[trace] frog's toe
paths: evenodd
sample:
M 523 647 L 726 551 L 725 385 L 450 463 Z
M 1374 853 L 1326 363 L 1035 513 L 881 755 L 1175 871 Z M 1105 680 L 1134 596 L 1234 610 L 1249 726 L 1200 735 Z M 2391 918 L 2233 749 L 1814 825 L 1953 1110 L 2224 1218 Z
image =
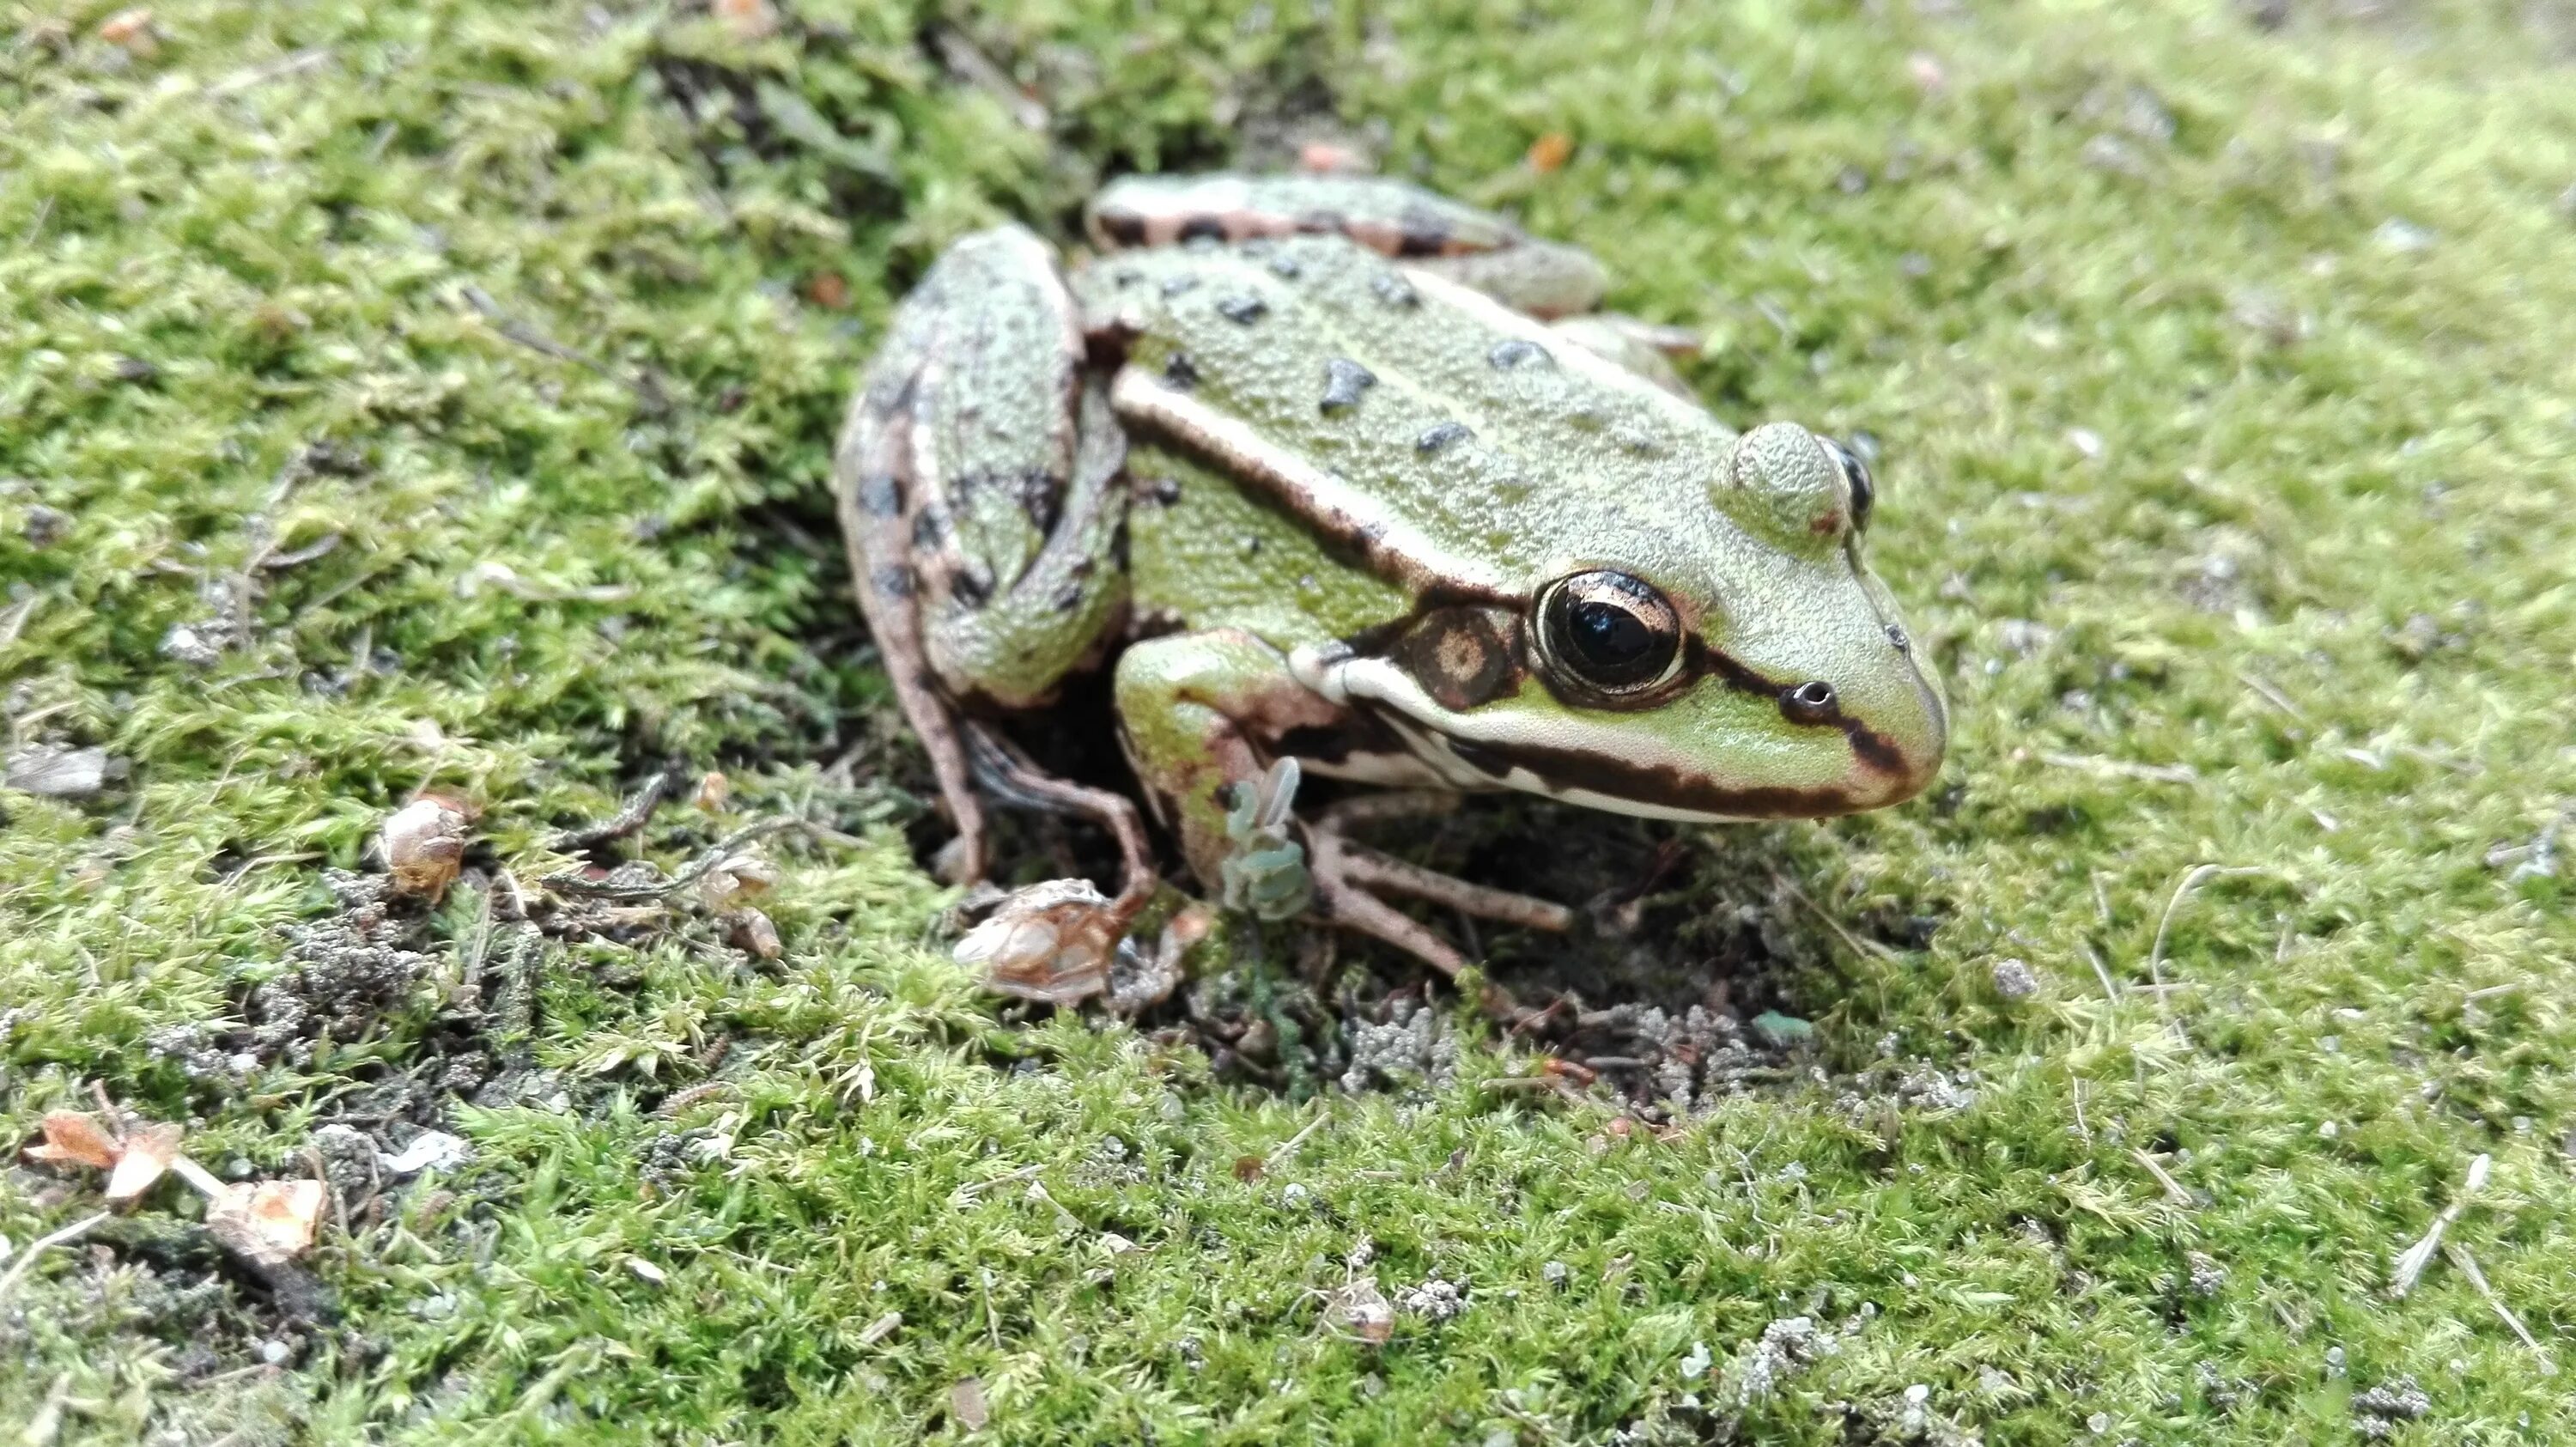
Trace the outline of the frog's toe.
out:
M 1334 923 L 1399 947 L 1453 978 L 1470 963 L 1462 953 L 1431 929 L 1387 904 L 1381 895 L 1403 895 L 1518 927 L 1554 932 L 1571 929 L 1573 912 L 1554 902 L 1482 886 L 1386 856 L 1349 838 L 1342 827 L 1369 810 L 1345 805 L 1330 811 L 1308 835 L 1314 844 L 1313 885 L 1324 914 Z

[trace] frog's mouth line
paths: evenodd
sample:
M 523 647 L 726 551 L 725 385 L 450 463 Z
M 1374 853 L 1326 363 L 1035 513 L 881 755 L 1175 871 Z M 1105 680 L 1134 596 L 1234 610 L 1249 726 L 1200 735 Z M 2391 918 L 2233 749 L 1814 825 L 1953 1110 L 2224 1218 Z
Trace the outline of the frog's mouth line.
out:
M 1516 771 L 1524 771 L 1540 785 L 1531 791 L 1559 797 L 1578 790 L 1600 806 L 1616 810 L 1622 804 L 1641 806 L 1667 816 L 1688 815 L 1715 821 L 1824 817 L 1857 812 L 1877 806 L 1840 789 L 1767 786 L 1732 788 L 1670 768 L 1643 766 L 1605 755 L 1541 745 L 1483 743 L 1439 735 L 1449 751 L 1464 764 L 1507 786 Z

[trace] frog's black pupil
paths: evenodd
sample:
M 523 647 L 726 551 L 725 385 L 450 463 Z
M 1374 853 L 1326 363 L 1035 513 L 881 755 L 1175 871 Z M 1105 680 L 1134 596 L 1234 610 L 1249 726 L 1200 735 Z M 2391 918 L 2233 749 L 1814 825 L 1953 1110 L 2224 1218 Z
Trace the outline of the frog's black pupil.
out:
M 1851 520 L 1855 531 L 1866 531 L 1874 505 L 1874 481 L 1865 463 L 1849 448 L 1837 443 L 1832 448 L 1848 482 L 1851 498 Z
M 1633 612 L 1616 604 L 1595 600 L 1578 603 L 1571 612 L 1576 647 L 1586 661 L 1606 671 L 1622 671 L 1642 658 L 1654 647 L 1655 636 Z
M 1569 577 L 1546 594 L 1541 620 L 1546 652 L 1560 668 L 1560 678 L 1582 690 L 1617 696 L 1654 686 L 1668 676 L 1681 642 L 1679 625 L 1669 602 L 1643 581 L 1617 572 L 1599 571 Z

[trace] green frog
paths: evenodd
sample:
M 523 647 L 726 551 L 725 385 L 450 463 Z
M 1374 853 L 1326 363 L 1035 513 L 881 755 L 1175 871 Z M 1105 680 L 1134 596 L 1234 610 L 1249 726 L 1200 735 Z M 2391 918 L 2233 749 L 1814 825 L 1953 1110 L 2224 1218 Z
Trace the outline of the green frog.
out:
M 957 241 L 899 307 L 851 402 L 834 472 L 860 602 L 957 831 L 948 872 L 965 881 L 985 872 L 985 797 L 1092 818 L 1118 841 L 1125 873 L 1117 896 L 1044 885 L 1047 927 L 984 959 L 1003 992 L 1063 1002 L 1101 988 L 1100 951 L 1125 933 L 1160 881 L 1136 801 L 1045 774 L 993 724 L 1047 707 L 1077 671 L 1109 668 L 1118 738 L 1150 807 L 1206 890 L 1272 919 L 1303 913 L 1379 938 L 1453 974 L 1468 963 L 1455 945 L 1387 901 L 1398 894 L 1542 929 L 1569 923 L 1563 907 L 1439 875 L 1364 847 L 1353 826 L 1470 791 L 1508 789 L 1633 816 L 1710 821 L 1824 817 L 1892 805 L 1923 790 L 1945 755 L 1946 703 L 1864 555 L 1877 489 L 1861 458 L 1791 421 L 1734 431 L 1688 397 L 1657 350 L 1681 339 L 1593 311 L 1606 286 L 1599 263 L 1480 211 L 1390 179 L 1349 176 L 1127 178 L 1096 196 L 1086 218 L 1094 254 L 1068 267 L 1030 231 L 1006 225 Z M 1308 774 L 1372 785 L 1308 820 L 1294 809 L 1297 780 Z

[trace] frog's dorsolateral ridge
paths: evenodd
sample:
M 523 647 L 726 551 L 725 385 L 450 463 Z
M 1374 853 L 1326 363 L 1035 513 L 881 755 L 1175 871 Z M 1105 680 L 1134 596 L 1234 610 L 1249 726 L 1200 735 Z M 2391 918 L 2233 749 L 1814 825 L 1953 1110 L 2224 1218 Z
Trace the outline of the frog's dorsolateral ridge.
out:
M 863 608 L 959 831 L 958 873 L 984 869 L 980 794 L 1096 818 L 1119 838 L 1128 877 L 1104 910 L 1121 931 L 1152 891 L 1155 865 L 1133 801 L 1044 775 L 984 722 L 1046 705 L 1069 673 L 1110 666 L 1121 741 L 1147 797 L 1208 891 L 1312 908 L 1455 973 L 1460 953 L 1378 895 L 1398 892 L 1525 924 L 1563 925 L 1560 907 L 1479 888 L 1371 853 L 1341 828 L 1401 801 L 1357 798 L 1304 825 L 1288 809 L 1299 772 L 1446 794 L 1504 787 L 1630 815 L 1709 820 L 1829 816 L 1909 799 L 1938 772 L 1948 733 L 1943 697 L 1862 555 L 1875 489 L 1858 458 L 1791 422 L 1735 433 L 1690 399 L 1659 353 L 1689 339 L 1624 319 L 1586 314 L 1604 289 L 1597 262 L 1456 203 L 1376 177 L 1215 177 L 1120 181 L 1094 201 L 1089 230 L 1105 253 L 1067 272 L 1034 235 L 1006 226 L 960 240 L 902 304 L 851 405 L 835 473 Z

